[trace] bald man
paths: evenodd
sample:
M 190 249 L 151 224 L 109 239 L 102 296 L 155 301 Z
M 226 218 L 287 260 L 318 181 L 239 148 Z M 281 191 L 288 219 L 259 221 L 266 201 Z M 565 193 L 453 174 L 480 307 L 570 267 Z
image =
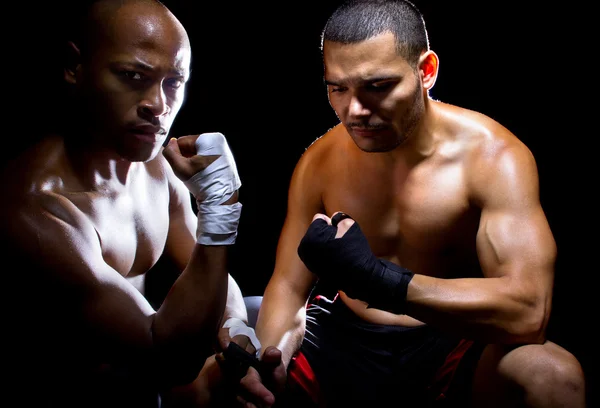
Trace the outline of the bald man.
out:
M 182 105 L 190 72 L 191 48 L 185 28 L 164 5 L 154 0 L 96 1 L 87 10 L 78 36 L 73 35 L 63 75 L 72 98 L 64 109 L 66 126 L 60 134 L 49 134 L 6 166 L 2 179 L 7 200 L 2 213 L 2 245 L 6 265 L 12 265 L 4 284 L 10 301 L 4 334 L 9 339 L 4 360 L 9 380 L 7 390 L 17 396 L 18 406 L 71 407 L 157 406 L 160 392 L 184 389 L 190 402 L 201 404 L 203 400 L 201 369 L 216 371 L 213 358 L 219 330 L 230 317 L 248 321 L 240 290 L 227 271 L 227 250 L 235 242 L 242 203 L 238 202 L 239 178 L 231 151 L 223 134 L 211 133 L 173 138 L 164 146 L 173 122 Z M 174 282 L 165 298 L 153 305 L 145 295 L 144 275 L 160 262 L 173 270 Z M 197 215 L 192 206 L 192 195 L 198 201 Z M 235 339 L 245 346 L 248 339 Z M 221 346 L 230 341 L 223 335 Z M 189 384 L 199 385 L 197 393 Z

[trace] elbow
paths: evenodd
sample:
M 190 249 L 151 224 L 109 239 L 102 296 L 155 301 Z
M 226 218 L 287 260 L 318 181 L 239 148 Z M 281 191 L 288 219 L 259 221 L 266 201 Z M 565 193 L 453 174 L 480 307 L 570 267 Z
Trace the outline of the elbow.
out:
M 546 330 L 549 318 L 549 311 L 548 302 L 544 301 L 537 301 L 535 302 L 529 302 L 521 308 L 521 312 L 517 313 L 517 317 L 512 325 L 511 336 L 514 343 L 529 344 L 543 344 L 546 340 Z
M 512 333 L 514 339 L 513 343 L 528 344 L 541 344 L 545 342 L 546 338 L 546 333 L 545 326 L 540 319 L 522 323 L 518 325 L 518 329 Z

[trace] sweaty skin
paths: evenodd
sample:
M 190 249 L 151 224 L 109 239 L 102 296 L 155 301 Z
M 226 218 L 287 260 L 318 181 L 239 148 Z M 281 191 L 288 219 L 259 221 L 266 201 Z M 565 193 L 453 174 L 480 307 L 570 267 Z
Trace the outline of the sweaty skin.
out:
M 426 316 L 434 315 L 435 322 L 460 331 L 476 327 L 479 339 L 502 336 L 505 342 L 528 340 L 542 341 L 551 296 L 555 244 L 538 199 L 538 183 L 535 162 L 529 150 L 505 128 L 484 115 L 425 97 L 426 110 L 403 143 L 389 151 L 375 151 L 398 143 L 389 129 L 350 134 L 342 122 L 308 147 L 295 169 L 289 192 L 289 206 L 278 249 L 274 276 L 267 291 L 294 282 L 292 293 L 298 294 L 296 305 L 302 308 L 314 279 L 296 255 L 297 245 L 316 212 L 331 216 L 336 211 L 344 211 L 359 223 L 375 255 L 389 260 L 418 273 L 408 291 L 410 316 L 392 314 L 374 309 L 367 309 L 365 303 L 340 294 L 343 301 L 358 315 L 371 322 L 410 325 L 420 324 L 418 311 Z M 431 86 L 434 76 L 417 78 L 410 66 L 399 57 L 367 51 L 377 48 L 370 42 L 391 40 L 381 36 L 357 45 L 325 44 L 325 59 L 328 63 L 325 78 L 329 82 L 331 106 L 343 105 L 343 98 L 351 98 L 346 111 L 337 112 L 343 121 L 360 123 L 361 109 L 368 112 L 369 94 L 365 91 L 362 101 L 345 89 L 369 76 L 375 69 L 401 72 L 402 79 L 389 96 L 412 102 L 416 82 L 420 80 Z M 420 298 L 419 283 L 426 276 L 441 278 L 465 278 L 458 281 L 440 280 L 435 296 Z M 513 326 L 525 314 L 532 326 L 522 327 Z M 348 70 L 344 64 L 348 60 L 358 67 Z M 482 276 L 498 279 L 471 280 Z M 449 313 L 430 313 L 435 309 Z M 471 301 L 477 302 L 477 307 L 470 307 Z M 271 309 L 264 306 L 261 315 Z M 356 65 L 357 57 L 365 61 Z M 452 319 L 459 312 L 461 319 Z
M 99 2 L 93 18 L 100 21 L 92 52 L 71 42 L 72 60 L 79 61 L 65 68 L 65 81 L 72 86 L 77 111 L 65 110 L 72 125 L 69 136 L 50 135 L 7 164 L 1 181 L 9 197 L 2 213 L 3 249 L 19 269 L 11 277 L 17 314 L 9 317 L 17 348 L 15 382 L 30 383 L 38 372 L 45 372 L 40 391 L 22 396 L 50 403 L 55 397 L 65 407 L 71 402 L 89 407 L 106 397 L 112 407 L 127 400 L 109 400 L 112 392 L 124 399 L 123 389 L 110 389 L 109 385 L 121 372 L 130 373 L 132 404 L 138 404 L 136 387 L 151 392 L 195 379 L 214 347 L 223 313 L 247 320 L 241 292 L 226 270 L 227 246 L 196 246 L 196 218 L 191 205 L 190 193 L 182 181 L 214 161 L 190 157 L 193 153 L 173 149 L 173 142 L 162 152 L 167 134 L 183 102 L 190 68 L 191 50 L 188 36 L 180 22 L 163 5 L 150 1 Z M 144 276 L 162 257 L 169 260 L 178 278 L 157 311 L 144 296 Z M 101 377 L 108 367 L 116 372 L 115 377 Z M 225 204 L 237 202 L 237 193 Z
M 528 368 L 535 350 L 545 357 L 535 360 L 541 364 L 548 356 L 567 362 L 568 380 L 582 377 L 580 366 L 567 351 L 544 339 L 550 311 L 557 248 L 539 199 L 539 182 L 535 160 L 528 148 L 506 128 L 483 114 L 434 100 L 427 94 L 437 78 L 438 58 L 431 50 L 423 53 L 415 70 L 396 52 L 393 34 L 388 32 L 357 43 L 345 44 L 325 41 L 323 51 L 328 100 L 341 121 L 308 147 L 295 168 L 289 188 L 287 212 L 277 249 L 274 273 L 266 289 L 257 324 L 257 333 L 265 353 L 280 354 L 282 368 L 274 374 L 282 382 L 290 360 L 302 342 L 305 328 L 305 306 L 316 279 L 297 256 L 298 245 L 314 217 L 328 219 L 339 211 L 349 214 L 361 227 L 375 255 L 412 270 L 415 274 L 408 287 L 406 316 L 369 308 L 364 302 L 339 292 L 340 299 L 358 316 L 371 323 L 416 326 L 425 322 L 475 340 L 497 344 L 488 347 L 479 364 L 475 378 L 490 382 L 476 384 L 484 400 L 510 405 L 495 385 L 506 372 L 517 373 L 511 380 L 524 385 L 533 374 Z M 276 391 L 250 369 L 242 383 L 248 392 L 269 405 Z M 557 397 L 582 407 L 581 392 Z M 344 233 L 354 221 L 342 220 L 337 233 Z M 533 344 L 510 352 L 507 345 Z M 568 385 L 574 391 L 583 387 L 576 379 Z M 538 403 L 535 390 L 527 398 L 532 405 Z

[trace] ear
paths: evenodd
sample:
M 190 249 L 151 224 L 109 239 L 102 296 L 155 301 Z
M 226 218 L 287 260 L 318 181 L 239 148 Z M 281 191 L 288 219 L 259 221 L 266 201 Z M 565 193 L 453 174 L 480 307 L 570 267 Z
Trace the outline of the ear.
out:
M 439 67 L 439 60 L 437 54 L 430 50 L 421 55 L 419 59 L 419 64 L 418 66 L 424 88 L 428 90 L 432 88 L 436 81 Z
M 77 82 L 77 74 L 81 66 L 81 53 L 79 49 L 76 44 L 71 41 L 67 41 L 66 58 L 64 69 L 64 78 L 67 83 L 75 85 Z

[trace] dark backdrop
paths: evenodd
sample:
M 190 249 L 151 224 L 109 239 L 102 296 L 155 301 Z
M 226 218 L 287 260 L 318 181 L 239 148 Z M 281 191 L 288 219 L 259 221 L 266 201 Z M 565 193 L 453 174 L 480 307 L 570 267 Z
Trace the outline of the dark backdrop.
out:
M 596 205 L 591 196 L 596 186 L 591 158 L 595 141 L 587 120 L 584 90 L 593 74 L 582 43 L 586 29 L 578 20 L 586 11 L 577 8 L 577 2 L 553 9 L 548 2 L 524 1 L 415 1 L 425 15 L 432 47 L 440 56 L 440 73 L 432 97 L 485 113 L 504 124 L 529 146 L 537 159 L 541 181 L 541 199 L 559 247 L 553 315 L 550 326 L 550 338 L 570 349 L 580 358 L 588 374 L 589 389 L 596 385 L 597 375 L 592 363 L 592 332 L 598 319 L 593 275 L 599 270 L 591 261 L 592 243 L 596 244 Z M 241 200 L 244 205 L 238 240 L 231 256 L 231 271 L 246 295 L 261 295 L 273 269 L 277 239 L 286 209 L 287 185 L 296 161 L 308 145 L 337 122 L 326 100 L 319 49 L 319 34 L 327 16 L 339 1 L 287 2 L 203 2 L 191 1 L 165 1 L 189 30 L 193 51 L 193 71 L 185 104 L 171 132 L 174 136 L 220 130 L 228 137 L 242 179 Z M 3 37 L 9 47 L 3 62 L 5 86 L 4 133 L 8 156 L 35 138 L 36 125 L 52 118 L 58 95 L 55 78 L 60 77 L 60 48 L 57 40 L 68 14 L 68 2 L 45 2 L 41 5 L 17 4 L 13 31 Z

